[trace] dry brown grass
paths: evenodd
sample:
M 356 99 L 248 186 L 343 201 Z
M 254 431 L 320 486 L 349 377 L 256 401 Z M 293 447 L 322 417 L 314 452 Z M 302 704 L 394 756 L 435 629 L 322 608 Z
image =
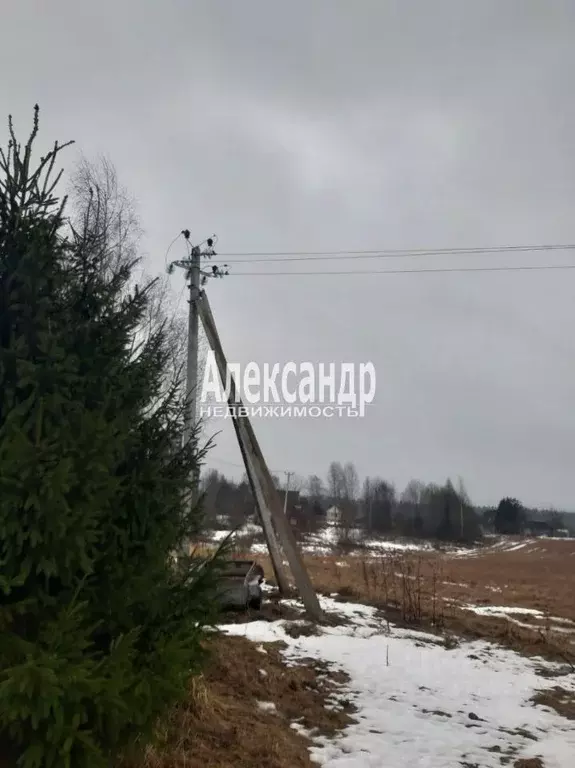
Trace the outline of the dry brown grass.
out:
M 476 557 L 464 558 L 446 558 L 446 573 L 452 582 L 465 584 L 465 587 L 453 586 L 451 595 L 459 599 L 473 598 L 476 603 L 523 606 L 540 610 L 550 615 L 575 620 L 575 541 L 540 539 L 528 544 L 521 549 L 513 551 L 488 550 Z
M 469 557 L 454 557 L 442 552 L 395 552 L 370 555 L 364 552 L 351 555 L 306 556 L 305 560 L 316 589 L 325 594 L 337 594 L 348 599 L 356 599 L 382 608 L 390 619 L 402 623 L 418 624 L 470 637 L 491 639 L 520 651 L 575 663 L 575 630 L 575 626 L 568 623 L 575 620 L 575 541 L 537 540 L 520 549 L 509 552 L 488 548 Z M 519 614 L 506 618 L 477 615 L 465 609 L 466 605 L 523 607 L 543 612 L 545 619 Z M 256 557 L 264 566 L 267 578 L 273 578 L 268 558 Z
M 158 730 L 156 745 L 148 748 L 143 759 L 126 763 L 125 768 L 300 768 L 312 766 L 308 751 L 311 742 L 291 728 L 290 723 L 297 721 L 308 730 L 332 736 L 351 721 L 350 708 L 345 711 L 334 711 L 325 708 L 326 699 L 345 681 L 341 673 L 329 673 L 325 665 L 309 660 L 295 667 L 286 667 L 281 658 L 279 644 L 265 644 L 263 653 L 246 638 L 217 635 L 210 642 L 211 657 L 203 675 L 191 679 L 188 698 L 182 705 L 176 708 Z M 259 711 L 257 701 L 275 703 L 277 712 Z

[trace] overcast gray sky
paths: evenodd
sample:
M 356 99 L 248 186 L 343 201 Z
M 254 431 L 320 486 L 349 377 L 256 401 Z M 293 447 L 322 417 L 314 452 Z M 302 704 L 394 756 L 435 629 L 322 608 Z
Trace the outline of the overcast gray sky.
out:
M 1 101 L 3 115 L 12 112 L 20 130 L 28 131 L 33 103 L 40 102 L 43 138 L 76 139 L 77 147 L 67 156 L 107 154 L 139 204 L 150 270 L 163 271 L 167 245 L 184 226 L 199 240 L 217 231 L 221 252 L 464 247 L 575 242 L 575 4 L 570 0 L 292 0 L 289 4 L 264 0 L 98 0 L 2 0 Z M 575 508 L 575 357 L 575 271 L 267 277 L 241 277 L 241 270 L 365 269 L 575 263 L 575 252 L 278 264 L 238 264 L 230 277 L 207 286 L 222 340 L 231 362 L 375 362 L 378 392 L 364 419 L 262 420 L 255 425 L 271 468 L 325 475 L 330 460 L 354 461 L 361 475 L 379 474 L 402 488 L 411 477 L 438 482 L 461 475 L 476 503 L 495 503 L 503 495 L 516 495 L 526 503 Z M 212 454 L 211 466 L 233 473 L 240 455 L 227 424 Z M 175 294 L 181 293 L 182 274 L 172 277 Z M 169 256 L 184 255 L 181 243 Z

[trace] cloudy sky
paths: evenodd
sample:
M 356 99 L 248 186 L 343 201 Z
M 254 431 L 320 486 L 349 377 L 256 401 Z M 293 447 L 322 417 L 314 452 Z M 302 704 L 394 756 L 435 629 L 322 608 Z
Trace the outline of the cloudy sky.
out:
M 575 4 L 570 0 L 292 0 L 289 4 L 264 0 L 98 0 L 2 0 L 1 107 L 27 132 L 34 102 L 41 104 L 43 138 L 76 139 L 67 160 L 106 153 L 139 203 L 149 270 L 163 271 L 168 243 L 186 226 L 197 241 L 217 231 L 221 253 L 377 249 L 454 248 L 575 242 Z M 575 362 L 575 270 L 328 275 L 337 271 L 575 263 L 575 251 L 280 263 L 236 263 L 230 277 L 207 286 L 227 356 L 233 362 L 373 362 L 377 370 L 377 394 L 364 419 L 267 419 L 255 424 L 271 468 L 325 475 L 330 460 L 354 461 L 361 475 L 381 475 L 401 488 L 412 477 L 435 482 L 462 476 L 474 501 L 492 504 L 504 495 L 516 495 L 526 503 L 575 509 Z M 229 425 L 219 424 L 211 465 L 233 474 L 241 460 Z M 240 272 L 310 271 L 326 275 L 241 276 Z M 174 294 L 181 297 L 182 274 L 172 277 Z M 183 244 L 176 245 L 169 256 L 184 256 Z

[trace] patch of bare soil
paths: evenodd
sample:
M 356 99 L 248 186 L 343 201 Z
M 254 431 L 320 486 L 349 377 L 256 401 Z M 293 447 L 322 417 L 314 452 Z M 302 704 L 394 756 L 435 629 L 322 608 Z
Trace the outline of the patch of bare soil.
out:
M 321 635 L 321 633 L 317 625 L 312 622 L 294 622 L 284 627 L 286 634 L 295 639 L 302 636 L 308 637 Z
M 563 717 L 568 719 L 575 720 L 575 692 L 567 690 L 559 686 L 555 686 L 554 688 L 538 692 L 531 700 L 536 704 L 550 708 L 554 710 Z
M 297 608 L 281 603 L 278 595 L 270 596 L 266 595 L 259 610 L 251 609 L 244 611 L 232 611 L 225 613 L 222 617 L 222 622 L 231 624 L 240 623 L 247 623 L 253 621 L 265 621 L 272 622 L 280 620 L 291 621 L 295 621 L 302 618 L 303 612 Z
M 290 726 L 296 721 L 308 731 L 332 737 L 352 721 L 351 705 L 343 705 L 337 710 L 327 707 L 330 696 L 337 692 L 346 679 L 340 671 L 332 671 L 328 666 L 309 659 L 296 666 L 286 666 L 280 655 L 281 643 L 256 646 L 245 638 L 217 635 L 209 642 L 210 660 L 203 675 L 191 679 L 188 697 L 158 729 L 156 744 L 147 749 L 142 759 L 126 763 L 123 768 L 305 768 L 313 766 L 308 750 L 311 742 Z
M 293 605 L 286 605 L 280 593 L 274 592 L 266 594 L 261 608 L 257 610 L 253 609 L 242 611 L 232 611 L 225 613 L 222 622 L 233 624 L 242 624 L 254 621 L 265 621 L 272 622 L 280 620 L 285 621 L 284 631 L 295 638 L 304 635 L 308 636 L 320 634 L 316 621 L 311 620 L 304 608 Z M 344 615 L 331 612 L 324 612 L 324 625 L 340 625 L 349 623 L 350 619 Z

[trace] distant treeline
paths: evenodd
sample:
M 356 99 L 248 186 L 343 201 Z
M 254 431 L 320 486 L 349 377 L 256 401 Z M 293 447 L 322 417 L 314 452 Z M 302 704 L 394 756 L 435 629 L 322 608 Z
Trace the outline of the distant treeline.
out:
M 515 498 L 503 498 L 497 507 L 480 507 L 473 504 L 461 480 L 456 485 L 449 479 L 442 485 L 411 480 L 400 494 L 393 484 L 379 477 L 366 477 L 361 484 L 354 463 L 331 462 L 325 480 L 316 475 L 290 477 L 288 498 L 288 517 L 299 531 L 312 531 L 330 522 L 337 525 L 342 539 L 348 538 L 358 529 L 367 533 L 390 534 L 440 540 L 469 542 L 478 540 L 488 533 L 520 534 L 529 532 L 535 520 L 539 525 L 537 532 L 552 534 L 573 526 L 568 516 L 553 510 L 528 509 Z M 216 470 L 209 470 L 202 479 L 206 527 L 240 526 L 256 509 L 246 476 L 238 483 Z M 276 486 L 283 496 L 286 487 L 275 477 Z

